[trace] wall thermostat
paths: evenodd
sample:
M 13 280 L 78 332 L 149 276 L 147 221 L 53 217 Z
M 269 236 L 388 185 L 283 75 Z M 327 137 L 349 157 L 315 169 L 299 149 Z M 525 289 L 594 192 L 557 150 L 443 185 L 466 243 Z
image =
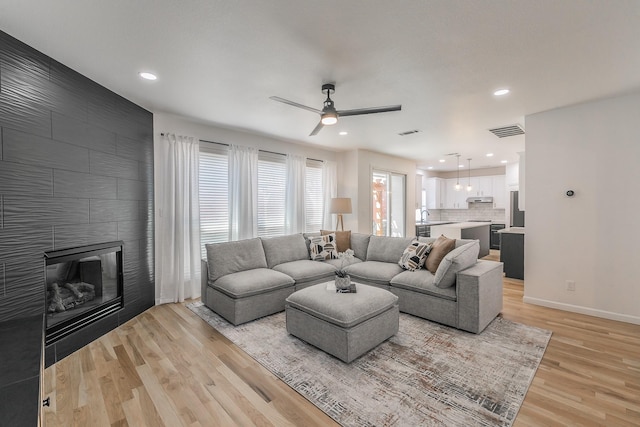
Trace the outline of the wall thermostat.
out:
M 566 196 L 569 197 L 571 197 L 575 195 L 575 192 L 572 190 L 567 190 L 566 192 Z

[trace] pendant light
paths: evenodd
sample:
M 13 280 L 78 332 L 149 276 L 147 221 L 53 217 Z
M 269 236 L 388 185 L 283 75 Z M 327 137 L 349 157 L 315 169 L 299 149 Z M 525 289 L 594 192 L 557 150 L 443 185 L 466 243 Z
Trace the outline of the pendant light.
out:
M 462 187 L 461 186 L 459 182 L 459 173 L 460 165 L 459 160 L 460 154 L 456 154 L 457 160 L 457 182 L 454 188 L 455 188 L 455 191 L 460 191 Z
M 470 180 L 470 164 L 471 158 L 468 158 L 468 184 L 466 188 L 467 193 L 472 191 L 472 186 Z

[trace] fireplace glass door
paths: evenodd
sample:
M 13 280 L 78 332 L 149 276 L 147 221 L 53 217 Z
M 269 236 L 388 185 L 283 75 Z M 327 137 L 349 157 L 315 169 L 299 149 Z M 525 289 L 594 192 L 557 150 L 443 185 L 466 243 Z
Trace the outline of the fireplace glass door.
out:
M 118 310 L 123 307 L 123 265 L 122 254 L 123 242 L 119 241 L 54 251 L 45 253 L 46 303 L 45 309 L 47 330 L 46 339 L 48 345 L 80 328 Z

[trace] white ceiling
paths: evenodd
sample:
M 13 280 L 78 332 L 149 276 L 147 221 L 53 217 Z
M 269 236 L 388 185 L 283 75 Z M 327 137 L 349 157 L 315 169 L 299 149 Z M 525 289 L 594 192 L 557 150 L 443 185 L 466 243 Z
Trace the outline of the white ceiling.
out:
M 109 1 L 89 0 L 0 0 L 0 29 L 153 112 L 168 112 L 219 125 L 232 127 L 335 150 L 362 148 L 415 159 L 420 167 L 434 166 L 434 170 L 455 170 L 455 157 L 447 157 L 444 164 L 438 162 L 446 153 L 459 152 L 462 159 L 472 158 L 472 169 L 500 165 L 500 160 L 517 161 L 516 152 L 524 150 L 524 135 L 499 139 L 486 129 L 523 122 L 525 115 L 584 101 L 640 89 L 640 0 L 405 0 L 398 2 L 374 0 L 335 0 L 313 1 L 287 0 L 252 1 L 244 0 L 113 0 Z M 320 88 L 324 82 L 336 82 L 335 103 L 337 109 L 345 109 L 402 104 L 402 111 L 345 118 L 313 137 L 307 136 L 318 122 L 318 115 L 268 99 L 275 95 L 321 110 L 324 98 Z M 156 82 L 142 81 L 136 73 L 149 70 L 159 75 Z M 504 98 L 493 97 L 493 90 L 507 87 L 512 92 Z M 420 133 L 402 137 L 397 133 L 419 128 Z M 348 136 L 338 136 L 340 130 L 349 131 Z

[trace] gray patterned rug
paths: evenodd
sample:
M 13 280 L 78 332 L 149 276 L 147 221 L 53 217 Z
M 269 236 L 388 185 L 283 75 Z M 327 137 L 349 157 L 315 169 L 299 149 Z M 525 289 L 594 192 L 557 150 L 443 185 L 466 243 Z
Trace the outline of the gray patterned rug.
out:
M 349 365 L 286 333 L 284 312 L 270 316 L 235 327 L 198 302 L 187 306 L 275 375 L 343 426 L 509 426 L 513 423 L 551 336 L 552 332 L 497 318 L 478 336 L 401 313 L 399 333 Z

